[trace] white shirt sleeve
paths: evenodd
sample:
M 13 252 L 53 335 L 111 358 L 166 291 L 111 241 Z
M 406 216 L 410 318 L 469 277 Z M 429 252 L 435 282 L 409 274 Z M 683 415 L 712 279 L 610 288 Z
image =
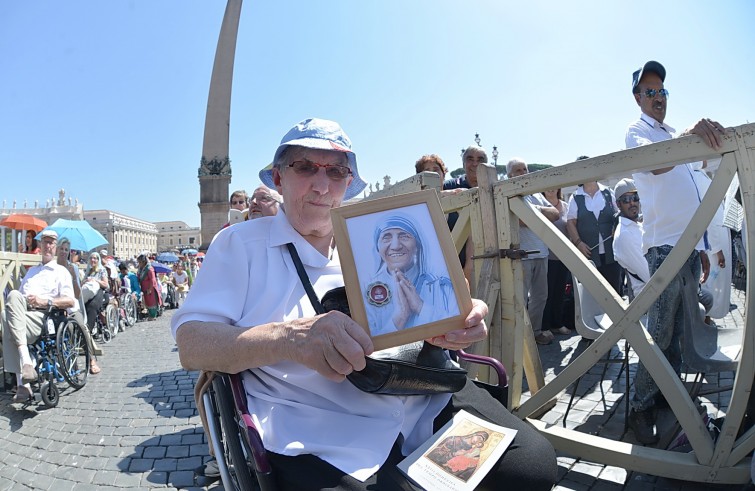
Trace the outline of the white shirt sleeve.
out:
M 567 216 L 567 220 L 576 219 L 578 214 L 578 207 L 574 199 L 574 195 L 572 195 L 569 199 L 568 205 Z

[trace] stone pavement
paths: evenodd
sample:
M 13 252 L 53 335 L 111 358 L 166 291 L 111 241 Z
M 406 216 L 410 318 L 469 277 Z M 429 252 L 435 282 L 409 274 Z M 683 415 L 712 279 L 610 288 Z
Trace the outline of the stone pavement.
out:
M 105 354 L 99 358 L 102 373 L 90 377 L 85 389 L 74 392 L 63 383 L 59 406 L 46 410 L 42 405 L 25 408 L 11 402 L 12 394 L 0 392 L 0 489 L 98 490 L 107 489 L 192 489 L 193 469 L 208 459 L 207 444 L 193 400 L 193 386 L 196 374 L 181 370 L 176 349 L 169 331 L 169 321 L 173 311 L 167 312 L 155 322 L 140 322 L 103 347 Z M 559 481 L 555 490 L 657 490 L 694 491 L 706 489 L 741 490 L 745 486 L 713 486 L 677 481 L 632 473 L 621 468 L 597 464 L 559 453 Z M 603 385 L 606 391 L 606 407 L 602 403 L 598 384 L 602 367 L 596 366 L 583 380 L 573 408 L 567 417 L 567 426 L 632 442 L 633 434 L 624 432 L 623 377 L 617 380 L 618 366 L 610 366 Z M 547 379 L 552 379 L 574 356 L 580 337 L 575 335 L 570 337 L 559 336 L 555 344 L 539 348 Z M 569 394 L 563 393 L 554 409 L 542 416 L 543 420 L 561 424 Z M 741 324 L 744 293 L 737 291 L 732 300 L 740 306 L 724 320 L 730 324 Z M 723 415 L 729 393 L 706 403 L 707 411 L 717 416 Z M 636 368 L 636 357 L 632 357 L 631 372 Z
M 42 404 L 23 409 L 21 404 L 11 404 L 12 394 L 0 392 L 0 489 L 91 490 L 117 489 L 186 488 L 193 485 L 193 470 L 208 457 L 207 445 L 193 401 L 193 387 L 196 374 L 181 370 L 176 349 L 169 331 L 169 320 L 173 311 L 168 311 L 155 322 L 141 322 L 121 333 L 111 343 L 102 345 L 105 354 L 98 359 L 103 372 L 95 376 L 90 375 L 87 385 L 82 390 L 74 392 L 63 382 L 59 406 L 47 410 Z

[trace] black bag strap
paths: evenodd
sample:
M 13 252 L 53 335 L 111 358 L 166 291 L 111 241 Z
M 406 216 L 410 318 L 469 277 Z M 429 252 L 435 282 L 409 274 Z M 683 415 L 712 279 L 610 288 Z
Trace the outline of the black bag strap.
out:
M 298 275 L 314 309 L 317 314 L 324 314 L 325 310 L 322 305 L 314 290 L 310 280 L 305 270 L 294 244 L 289 242 L 286 245 L 293 261 Z

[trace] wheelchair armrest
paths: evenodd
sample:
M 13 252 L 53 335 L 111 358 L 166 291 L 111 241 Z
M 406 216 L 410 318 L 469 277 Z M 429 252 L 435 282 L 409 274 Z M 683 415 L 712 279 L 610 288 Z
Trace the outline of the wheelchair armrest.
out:
M 479 355 L 468 353 L 463 350 L 457 350 L 456 354 L 459 359 L 472 363 L 486 365 L 492 368 L 496 371 L 498 378 L 498 386 L 503 387 L 508 387 L 508 382 L 506 370 L 502 363 L 498 360 L 494 358 L 482 355 Z
M 259 433 L 248 411 L 246 396 L 246 392 L 243 386 L 243 381 L 240 374 L 228 374 L 229 384 L 233 395 L 235 410 L 240 422 L 243 422 L 244 428 L 243 428 L 246 439 L 251 449 L 252 453 L 253 464 L 257 473 L 267 474 L 272 472 L 272 468 L 266 456 L 266 452 Z

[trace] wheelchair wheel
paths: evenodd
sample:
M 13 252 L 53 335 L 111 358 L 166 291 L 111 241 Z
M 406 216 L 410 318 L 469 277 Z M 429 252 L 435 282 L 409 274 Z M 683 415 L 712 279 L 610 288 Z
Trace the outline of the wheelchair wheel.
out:
M 49 381 L 42 384 L 40 391 L 42 400 L 46 407 L 52 408 L 58 405 L 59 399 L 60 394 L 57 385 L 53 381 Z
M 129 294 L 125 296 L 124 306 L 126 324 L 129 328 L 130 327 L 136 324 L 137 318 L 137 308 L 136 304 L 132 295 Z
M 56 337 L 56 347 L 58 362 L 63 376 L 68 383 L 77 390 L 83 388 L 87 381 L 91 359 L 91 355 L 83 328 L 77 322 L 69 321 L 58 330 Z
M 101 320 L 98 320 L 99 330 L 100 328 L 102 342 L 106 344 L 112 340 L 114 336 L 107 323 L 102 324 Z
M 105 314 L 106 314 L 107 326 L 111 333 L 111 337 L 114 338 L 118 332 L 119 326 L 119 316 L 117 307 L 113 304 L 109 304 L 106 309 Z
M 242 446 L 242 436 L 239 432 L 239 427 L 234 418 L 235 412 L 230 387 L 226 387 L 221 377 L 216 377 L 213 381 L 214 396 L 217 404 L 220 418 L 223 459 L 227 464 L 230 483 L 223 482 L 225 489 L 244 490 L 251 490 L 258 489 L 257 482 L 253 475 Z

